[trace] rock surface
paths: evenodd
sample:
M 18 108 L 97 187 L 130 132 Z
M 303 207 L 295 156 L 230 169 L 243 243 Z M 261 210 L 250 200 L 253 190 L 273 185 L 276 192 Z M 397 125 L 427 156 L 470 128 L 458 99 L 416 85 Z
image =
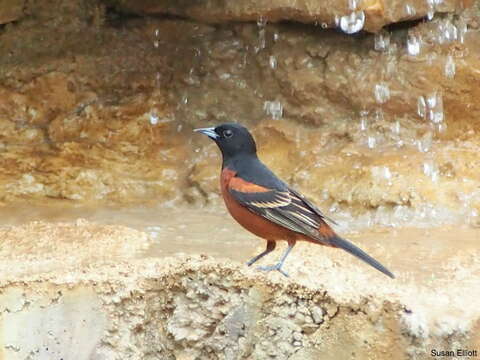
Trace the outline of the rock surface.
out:
M 149 15 L 168 14 L 193 19 L 197 21 L 209 23 L 260 21 L 276 22 L 283 21 L 289 21 L 313 24 L 322 24 L 323 28 L 343 26 L 343 22 L 348 23 L 347 18 L 353 14 L 364 14 L 364 25 L 354 32 L 364 29 L 371 32 L 376 32 L 386 25 L 431 16 L 437 12 L 453 12 L 461 10 L 472 5 L 473 0 L 449 0 L 435 1 L 415 0 L 407 2 L 396 0 L 351 0 L 322 1 L 310 0 L 305 1 L 287 0 L 276 1 L 266 0 L 224 0 L 220 1 L 210 0 L 198 2 L 186 0 L 182 1 L 160 0 L 137 1 L 133 0 L 109 0 L 108 2 L 122 11 L 138 14 Z
M 404 1 L 364 1 L 358 4 L 366 16 L 365 30 L 379 33 L 350 35 L 332 30 L 335 17 L 349 14 L 348 2 L 314 2 L 220 1 L 113 1 L 48 0 L 42 1 L 3 1 L 0 10 L 0 82 L 0 199 L 3 224 L 50 217 L 48 212 L 31 204 L 34 199 L 47 204 L 63 200 L 55 212 L 65 217 L 66 203 L 91 205 L 83 210 L 91 217 L 100 212 L 99 204 L 149 202 L 165 205 L 161 215 L 144 208 L 139 221 L 128 208 L 107 217 L 109 226 L 80 221 L 61 224 L 36 222 L 21 226 L 0 228 L 1 358 L 149 359 L 244 358 L 312 359 L 325 358 L 391 359 L 430 358 L 431 349 L 478 349 L 480 342 L 478 227 L 480 223 L 480 112 L 479 5 L 469 1 L 437 1 L 433 21 L 395 22 L 423 17 L 429 11 L 425 2 L 410 1 L 417 13 L 407 16 Z M 257 139 L 262 159 L 280 176 L 316 201 L 323 210 L 350 227 L 346 235 L 393 270 L 398 278 L 393 282 L 335 250 L 299 244 L 288 260 L 289 280 L 275 273 L 265 275 L 237 263 L 260 251 L 242 243 L 246 234 L 208 211 L 221 201 L 218 195 L 219 153 L 214 145 L 191 129 L 235 120 L 249 126 Z M 117 224 L 139 222 L 156 217 L 149 235 Z M 194 216 L 179 204 L 186 203 L 197 206 Z M 20 212 L 16 200 L 27 200 Z M 233 258 L 218 260 L 227 253 Z
M 1 200 L 57 198 L 79 201 L 123 202 L 176 200 L 218 202 L 218 153 L 213 144 L 191 132 L 192 128 L 234 120 L 248 125 L 255 133 L 263 160 L 285 179 L 317 201 L 323 209 L 346 210 L 356 215 L 370 211 L 387 211 L 405 223 L 437 213 L 441 222 L 466 221 L 477 225 L 480 211 L 478 153 L 480 146 L 480 107 L 476 99 L 480 96 L 477 84 L 480 79 L 478 9 L 474 6 L 460 16 L 445 15 L 411 27 L 393 28 L 390 34 L 350 36 L 330 30 L 291 23 L 261 25 L 237 23 L 214 26 L 178 20 L 146 18 L 125 18 L 97 3 L 51 2 L 29 4 L 25 11 L 33 16 L 1 32 L 1 50 L 0 85 L 0 178 Z M 57 17 L 45 7 L 64 9 Z
M 425 257 L 412 242 L 405 241 L 400 255 L 385 256 L 386 243 L 393 234 L 387 230 L 381 246 L 364 245 L 375 256 L 384 258 L 396 271 L 397 279 L 393 280 L 368 269 L 338 251 L 310 245 L 298 246 L 292 254 L 287 267 L 292 279 L 286 279 L 278 273 L 263 274 L 230 260 L 220 260 L 202 255 L 181 255 L 165 258 L 144 257 L 150 241 L 145 234 L 125 227 L 97 225 L 80 220 L 73 224 L 52 224 L 39 222 L 0 230 L 1 250 L 0 306 L 2 311 L 0 326 L 4 335 L 0 343 L 1 354 L 7 359 L 43 358 L 108 359 L 118 358 L 143 359 L 167 358 L 178 359 L 213 359 L 266 358 L 315 360 L 319 358 L 346 359 L 353 356 L 357 359 L 428 359 L 431 349 L 478 349 L 480 316 L 476 301 L 480 293 L 479 283 L 480 265 L 475 239 L 465 230 L 456 229 L 464 237 L 465 245 L 453 253 L 448 246 L 443 250 L 438 246 Z M 426 276 L 420 256 L 430 271 Z M 436 234 L 440 240 L 451 230 Z M 449 252 L 449 261 L 444 260 L 445 251 Z
M 3 24 L 12 22 L 18 20 L 24 16 L 24 9 L 26 0 L 5 0 L 0 3 L 0 25 Z

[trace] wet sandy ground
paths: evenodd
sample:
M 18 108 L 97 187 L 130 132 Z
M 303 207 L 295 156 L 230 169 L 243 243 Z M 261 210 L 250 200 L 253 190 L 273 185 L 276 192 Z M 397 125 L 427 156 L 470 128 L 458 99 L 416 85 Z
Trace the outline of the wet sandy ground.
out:
M 23 225 L 39 220 L 51 223 L 60 223 L 112 225 L 111 231 L 115 232 L 115 226 L 127 227 L 142 231 L 142 235 L 130 250 L 124 249 L 118 252 L 122 257 L 133 258 L 160 258 L 177 254 L 203 254 L 218 258 L 244 262 L 263 249 L 265 242 L 246 231 L 233 221 L 223 208 L 162 207 L 140 206 L 127 208 L 83 206 L 70 206 L 60 202 L 49 205 L 19 205 L 0 208 L 0 231 L 6 234 L 11 234 L 10 227 Z M 480 249 L 480 229 L 465 225 L 457 226 L 451 225 L 432 228 L 399 228 L 375 226 L 358 230 L 355 224 L 343 224 L 338 232 L 365 250 L 389 268 L 402 280 L 413 280 L 434 285 L 436 279 L 446 277 L 445 266 L 453 266 L 452 261 L 460 264 L 471 261 Z M 344 266 L 357 268 L 376 275 L 375 271 L 343 252 L 305 243 L 298 243 L 286 263 L 287 272 L 299 267 L 295 260 L 303 254 L 329 257 L 333 256 Z M 6 242 L 4 235 L 2 254 L 5 258 L 30 253 L 39 261 L 43 255 L 54 256 L 58 249 L 54 248 L 56 242 L 54 234 L 45 234 L 52 243 L 43 245 L 34 239 L 10 242 L 11 248 L 5 248 Z M 261 261 L 265 263 L 272 263 L 276 261 L 285 247 L 281 244 L 276 251 Z M 94 244 L 81 244 L 82 236 L 72 241 L 71 248 L 85 249 Z M 104 246 L 119 249 L 123 244 L 116 244 L 110 239 Z M 35 229 L 40 232 L 49 232 L 41 226 Z M 315 273 L 315 265 L 312 265 L 308 271 Z M 69 238 L 64 234 L 60 234 L 58 238 Z M 89 254 L 76 254 L 84 258 Z M 109 256 L 115 256 L 114 250 Z

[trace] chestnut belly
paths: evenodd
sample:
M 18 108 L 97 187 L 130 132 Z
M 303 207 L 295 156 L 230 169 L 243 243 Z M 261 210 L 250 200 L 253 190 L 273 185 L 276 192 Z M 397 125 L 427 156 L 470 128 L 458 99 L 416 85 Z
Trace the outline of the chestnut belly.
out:
M 303 236 L 288 229 L 274 223 L 250 211 L 245 207 L 241 205 L 226 191 L 223 193 L 226 206 L 232 216 L 242 227 L 256 235 L 267 240 L 277 241 L 280 240 L 294 240 L 302 238 Z

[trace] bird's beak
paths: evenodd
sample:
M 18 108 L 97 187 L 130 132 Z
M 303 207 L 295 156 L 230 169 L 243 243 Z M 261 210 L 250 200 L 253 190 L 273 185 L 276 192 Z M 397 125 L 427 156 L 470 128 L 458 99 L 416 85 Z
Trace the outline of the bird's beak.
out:
M 194 129 L 195 132 L 198 132 L 206 135 L 212 139 L 216 139 L 220 136 L 215 132 L 215 128 L 213 127 L 209 127 L 211 128 L 202 128 Z

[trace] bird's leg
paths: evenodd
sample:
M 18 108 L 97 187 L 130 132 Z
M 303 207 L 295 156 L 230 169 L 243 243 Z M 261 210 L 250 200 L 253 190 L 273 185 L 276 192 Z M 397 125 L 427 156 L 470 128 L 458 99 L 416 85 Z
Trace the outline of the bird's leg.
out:
M 286 250 L 277 264 L 269 266 L 260 267 L 257 269 L 264 271 L 269 271 L 276 270 L 280 272 L 283 276 L 289 277 L 288 273 L 285 272 L 281 269 L 286 258 L 294 246 L 295 245 L 295 241 L 288 241 L 288 246 Z
M 250 260 L 247 263 L 248 266 L 250 266 L 266 255 L 274 250 L 276 246 L 276 242 L 274 241 L 267 241 L 267 245 L 266 250 L 254 257 Z

